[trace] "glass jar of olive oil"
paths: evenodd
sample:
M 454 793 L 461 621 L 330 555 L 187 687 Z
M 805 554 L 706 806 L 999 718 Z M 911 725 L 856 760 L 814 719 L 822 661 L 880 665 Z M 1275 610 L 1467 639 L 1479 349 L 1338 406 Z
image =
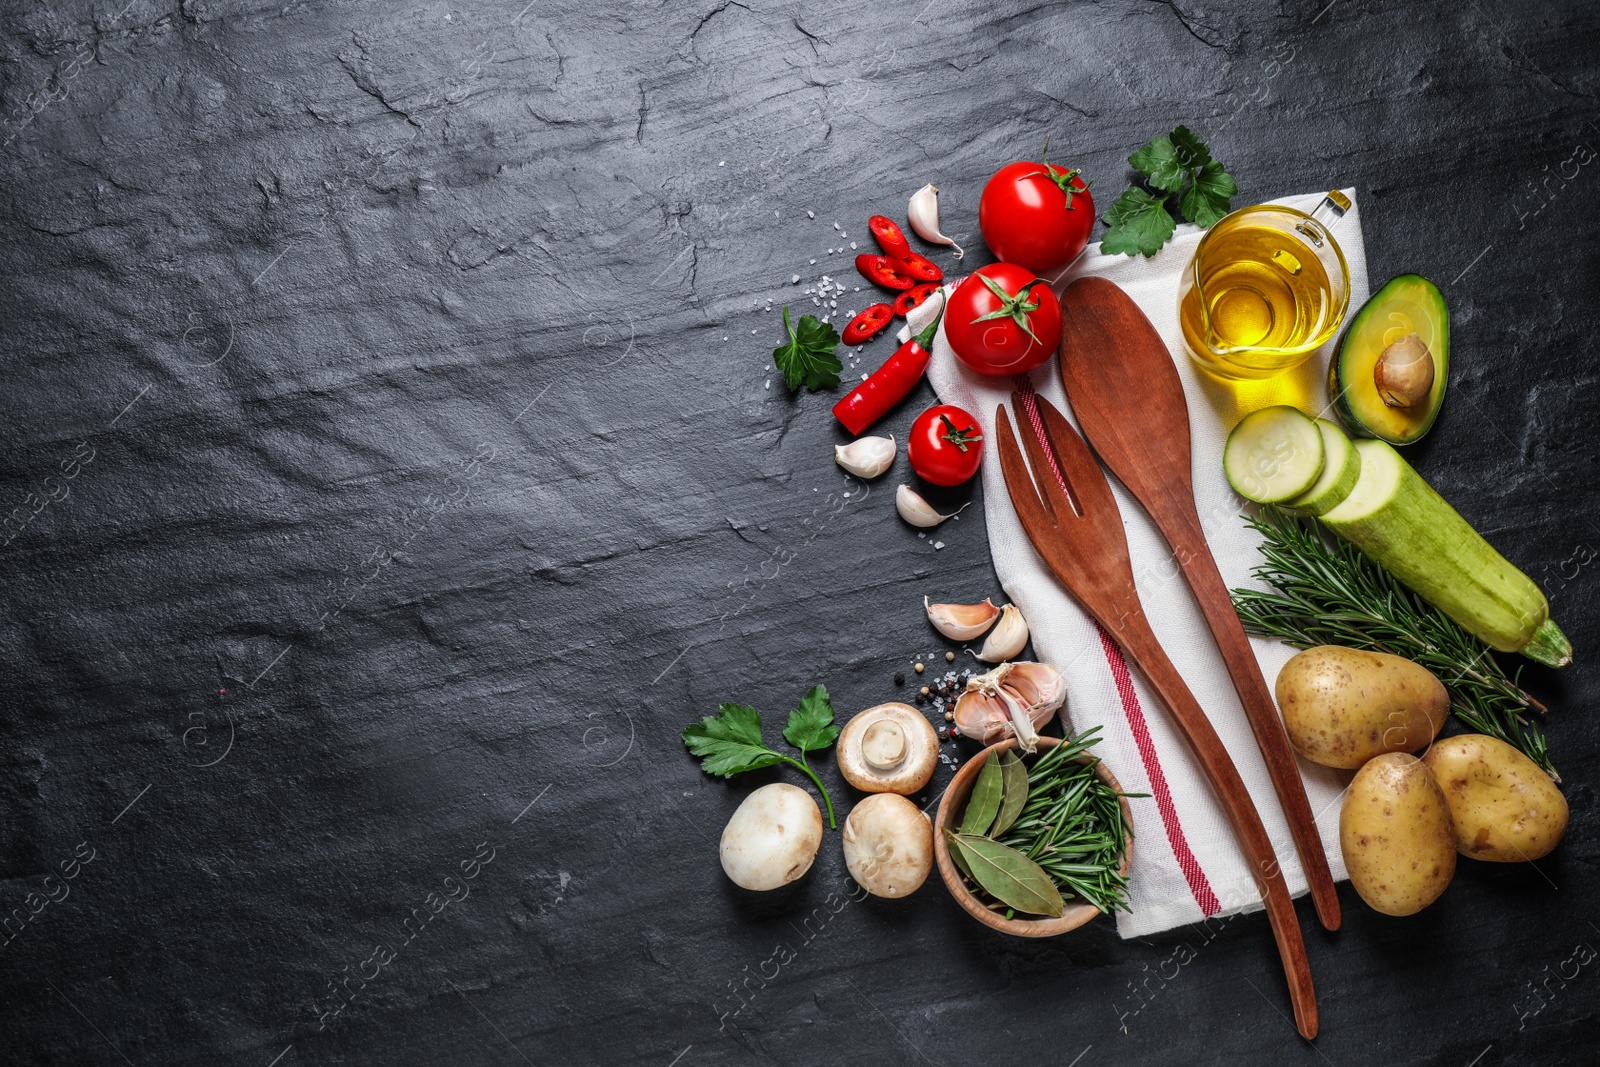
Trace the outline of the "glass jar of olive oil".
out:
M 1189 354 L 1204 369 L 1224 379 L 1264 379 L 1297 366 L 1338 331 L 1348 308 L 1350 289 L 1348 265 L 1330 230 L 1351 204 L 1341 192 L 1333 191 L 1312 214 L 1279 205 L 1259 205 L 1234 211 L 1215 224 L 1202 238 L 1179 286 L 1179 316 Z

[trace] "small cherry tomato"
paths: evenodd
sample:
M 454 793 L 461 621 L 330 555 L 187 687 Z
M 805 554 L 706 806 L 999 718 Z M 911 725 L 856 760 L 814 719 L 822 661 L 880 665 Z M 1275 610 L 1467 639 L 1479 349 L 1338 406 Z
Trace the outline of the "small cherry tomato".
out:
M 1062 318 L 1059 301 L 1047 283 L 1022 267 L 1007 263 L 987 264 L 961 282 L 949 299 L 944 315 L 946 336 L 956 356 L 973 371 L 993 377 L 1026 373 L 1046 362 L 1056 350 L 1061 338 Z
M 1047 153 L 1043 162 L 1015 162 L 1000 169 L 986 185 L 979 201 L 979 225 L 985 241 L 998 259 L 1019 265 L 1039 275 L 1052 275 L 1073 262 L 1085 248 L 1096 217 L 1094 203 L 1079 170 L 1048 164 Z
M 934 282 L 943 280 L 942 270 L 930 260 L 914 252 L 911 252 L 900 258 L 900 264 L 905 273 L 920 281 L 927 282 Z
M 963 409 L 949 405 L 940 405 L 928 409 L 915 420 L 908 439 L 908 453 L 911 465 L 917 475 L 935 485 L 954 486 L 968 481 L 978 470 L 981 462 L 983 437 L 977 421 Z
M 913 309 L 925 302 L 928 298 L 939 291 L 942 286 L 937 282 L 928 282 L 919 284 L 897 296 L 894 300 L 893 307 L 895 314 L 904 317 Z
M 912 276 L 901 261 L 883 255 L 861 254 L 855 258 L 856 268 L 869 282 L 895 290 L 907 290 L 915 285 L 917 279 Z
M 903 259 L 912 254 L 909 243 L 902 229 L 893 220 L 881 215 L 874 215 L 869 218 L 868 223 L 869 229 L 886 255 L 893 259 Z
M 865 343 L 888 326 L 895 316 L 895 307 L 888 304 L 879 303 L 871 305 L 854 317 L 842 332 L 841 339 L 846 346 L 855 346 Z

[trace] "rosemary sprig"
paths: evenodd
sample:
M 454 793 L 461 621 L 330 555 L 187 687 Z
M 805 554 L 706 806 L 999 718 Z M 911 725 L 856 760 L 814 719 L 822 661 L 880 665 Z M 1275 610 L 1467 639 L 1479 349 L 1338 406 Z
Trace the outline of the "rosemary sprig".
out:
M 1117 792 L 1096 775 L 1095 768 L 1099 761 L 1087 751 L 1097 741 L 1098 726 L 1045 751 L 1028 770 L 1028 798 L 1015 822 L 999 841 L 1035 861 L 1065 894 L 1069 892 L 1106 913 L 1127 909 L 1125 878 L 1118 872 L 1128 833 Z
M 1350 543 L 1326 536 L 1314 522 L 1302 521 L 1269 504 L 1247 523 L 1265 537 L 1260 549 L 1266 561 L 1251 572 L 1276 591 L 1232 590 L 1234 605 L 1248 633 L 1281 639 L 1297 649 L 1329 644 L 1389 653 L 1413 660 L 1437 675 L 1449 692 L 1455 714 L 1472 729 L 1507 742 L 1530 757 L 1556 781 L 1561 781 L 1549 760 L 1543 731 L 1523 713 L 1547 709 L 1518 686 L 1520 671 L 1509 678 L 1489 648 L 1399 582 Z

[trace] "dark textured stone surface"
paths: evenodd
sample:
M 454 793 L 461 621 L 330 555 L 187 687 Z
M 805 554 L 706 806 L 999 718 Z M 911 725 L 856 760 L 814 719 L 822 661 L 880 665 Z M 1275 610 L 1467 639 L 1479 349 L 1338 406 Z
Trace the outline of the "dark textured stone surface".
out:
M 1599 974 L 1578 945 L 1600 945 L 1596 807 L 1596 483 L 1598 162 L 1574 163 L 1593 144 L 1600 19 L 1580 0 L 1542 5 L 1108 0 L 1076 5 L 571 5 L 30 3 L 3 5 L 0 498 L 14 517 L 0 555 L 0 912 L 31 916 L 0 950 L 0 1060 L 32 1064 L 994 1063 L 1264 1063 L 1549 1064 L 1592 1058 Z M 986 175 L 1044 139 L 1115 196 L 1129 150 L 1180 120 L 1195 126 L 1241 179 L 1243 202 L 1342 184 L 1359 185 L 1374 280 L 1412 269 L 1441 282 L 1455 318 L 1452 394 L 1417 460 L 1448 498 L 1548 589 L 1580 658 L 1566 673 L 1531 671 L 1574 813 L 1566 844 L 1539 867 L 1465 864 L 1441 903 L 1409 921 L 1374 916 L 1345 887 L 1346 929 L 1325 936 L 1302 905 L 1325 1025 L 1315 1050 L 1294 1037 L 1273 945 L 1260 915 L 1123 944 L 1107 921 L 1040 945 L 999 938 L 965 919 L 936 885 L 903 903 L 823 904 L 849 885 L 833 834 L 809 880 L 768 900 L 741 896 L 717 870 L 715 834 L 751 783 L 706 779 L 676 739 L 683 723 L 734 697 L 778 715 L 821 679 L 844 710 L 892 696 L 892 673 L 935 645 L 917 610 L 924 592 L 956 600 L 996 593 L 977 510 L 942 530 L 939 553 L 894 518 L 890 479 L 852 497 L 831 461 L 830 394 L 788 399 L 763 370 L 790 274 L 851 276 L 831 222 L 865 239 L 864 218 L 937 179 L 951 229 L 969 232 Z M 340 1015 L 332 984 L 378 972 Z M 456 896 L 407 943 L 433 893 Z

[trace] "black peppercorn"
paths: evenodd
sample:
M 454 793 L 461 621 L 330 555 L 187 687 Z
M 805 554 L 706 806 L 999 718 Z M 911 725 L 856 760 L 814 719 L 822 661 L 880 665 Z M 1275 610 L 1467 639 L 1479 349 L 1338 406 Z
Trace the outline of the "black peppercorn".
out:
M 905 677 L 903 672 L 897 672 L 894 676 L 893 681 L 896 686 L 903 686 L 905 683 Z

